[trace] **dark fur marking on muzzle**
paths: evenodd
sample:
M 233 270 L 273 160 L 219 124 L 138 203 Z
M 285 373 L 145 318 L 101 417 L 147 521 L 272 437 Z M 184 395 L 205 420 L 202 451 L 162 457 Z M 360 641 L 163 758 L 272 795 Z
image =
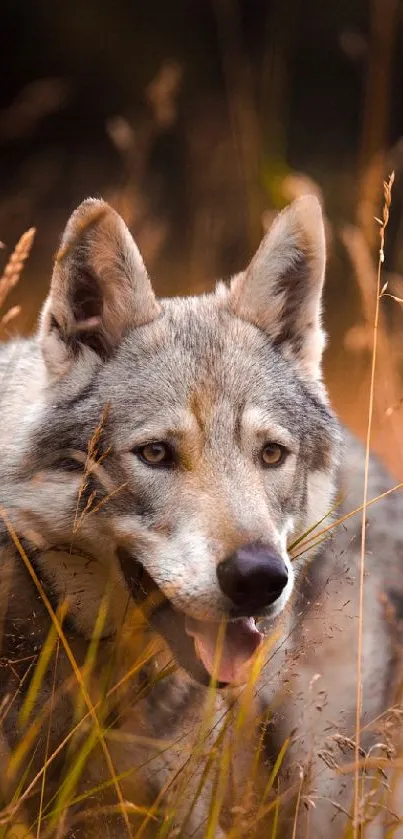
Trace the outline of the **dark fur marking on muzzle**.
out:
M 202 685 L 207 686 L 211 683 L 211 679 L 203 665 L 196 656 L 192 638 L 187 634 L 185 626 L 185 615 L 176 609 L 162 592 L 140 562 L 124 549 L 120 548 L 118 552 L 119 561 L 126 584 L 133 599 L 140 607 L 144 606 L 151 595 L 158 595 L 158 602 L 155 608 L 144 610 L 145 615 L 151 626 L 167 643 L 177 663 L 197 682 Z M 226 684 L 219 682 L 215 685 L 219 688 L 225 688 Z

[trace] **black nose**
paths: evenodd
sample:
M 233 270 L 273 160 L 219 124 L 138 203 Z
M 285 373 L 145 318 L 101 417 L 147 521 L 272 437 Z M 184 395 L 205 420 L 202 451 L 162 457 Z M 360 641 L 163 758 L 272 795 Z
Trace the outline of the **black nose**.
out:
M 288 581 L 288 572 L 284 561 L 276 551 L 260 544 L 249 544 L 242 547 L 223 561 L 217 567 L 217 578 L 222 591 L 237 607 L 250 614 L 256 614 L 259 610 L 272 604 L 280 595 Z

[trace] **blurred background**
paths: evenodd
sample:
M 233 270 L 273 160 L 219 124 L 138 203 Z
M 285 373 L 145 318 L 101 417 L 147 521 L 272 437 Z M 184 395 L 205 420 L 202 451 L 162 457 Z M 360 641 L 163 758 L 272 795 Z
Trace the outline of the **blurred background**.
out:
M 69 0 L 68 4 L 39 0 L 1 0 L 0 173 L 0 256 L 4 268 L 21 234 L 33 225 L 37 230 L 32 250 L 19 282 L 6 301 L 9 314 L 1 323 L 1 338 L 32 332 L 49 282 L 53 256 L 69 213 L 88 195 L 105 197 L 121 212 L 139 244 L 159 295 L 210 290 L 216 280 L 244 267 L 276 212 L 297 195 L 315 191 L 323 200 L 327 221 L 329 260 L 325 321 L 330 336 L 324 369 L 334 405 L 344 419 L 362 436 L 366 427 L 380 229 L 373 216 L 382 216 L 383 180 L 396 170 L 382 283 L 388 282 L 387 293 L 403 299 L 403 2 L 396 0 L 153 0 Z M 388 295 L 381 302 L 373 443 L 397 476 L 403 477 L 403 305 Z

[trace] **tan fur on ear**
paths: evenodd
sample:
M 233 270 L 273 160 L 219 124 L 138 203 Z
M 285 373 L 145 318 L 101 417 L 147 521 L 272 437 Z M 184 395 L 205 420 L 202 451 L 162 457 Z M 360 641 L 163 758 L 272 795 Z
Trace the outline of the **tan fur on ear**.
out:
M 230 307 L 236 316 L 253 323 L 266 332 L 285 354 L 294 357 L 308 376 L 320 377 L 320 365 L 324 344 L 324 336 L 321 326 L 321 300 L 324 278 L 326 257 L 324 228 L 321 207 L 315 196 L 305 196 L 296 200 L 278 216 L 270 230 L 266 235 L 247 269 L 233 279 L 230 291 Z
M 40 337 L 45 360 L 57 376 L 68 370 L 72 344 L 106 355 L 117 345 L 129 328 L 140 326 L 153 320 L 160 314 L 160 308 L 155 298 L 148 275 L 138 248 L 122 219 L 108 204 L 100 200 L 88 199 L 81 204 L 71 217 L 64 232 L 60 249 L 56 257 L 49 296 L 45 304 L 41 320 Z

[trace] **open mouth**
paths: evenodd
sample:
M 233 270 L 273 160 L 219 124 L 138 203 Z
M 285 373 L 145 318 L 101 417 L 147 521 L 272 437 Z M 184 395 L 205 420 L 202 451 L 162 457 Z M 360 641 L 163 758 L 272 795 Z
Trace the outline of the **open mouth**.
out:
M 242 684 L 247 680 L 254 655 L 263 641 L 263 634 L 257 629 L 255 617 L 242 617 L 220 623 L 195 619 L 176 609 L 145 570 L 143 565 L 124 550 L 120 550 L 118 554 L 123 573 L 132 597 L 140 607 L 144 606 L 147 619 L 156 632 L 161 635 L 168 644 L 177 662 L 197 682 L 208 685 L 213 678 L 219 687 Z M 154 600 L 155 605 L 150 609 L 150 597 Z
M 251 617 L 247 618 L 240 618 L 230 622 L 226 622 L 223 626 L 211 622 L 196 620 L 192 618 L 186 617 L 185 622 L 186 633 L 194 639 L 195 652 L 209 675 L 220 683 L 231 684 L 239 684 L 246 681 L 253 657 L 263 640 L 263 635 L 257 628 L 255 619 Z

